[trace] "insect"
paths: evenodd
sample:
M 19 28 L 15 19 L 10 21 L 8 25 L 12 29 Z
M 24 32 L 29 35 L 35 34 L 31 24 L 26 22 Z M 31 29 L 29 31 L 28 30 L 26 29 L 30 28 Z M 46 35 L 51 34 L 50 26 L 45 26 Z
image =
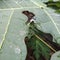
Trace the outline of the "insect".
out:
M 28 17 L 28 19 L 26 23 L 27 25 L 31 20 L 32 19 L 33 19 L 35 15 L 35 14 L 26 10 L 26 11 L 21 12 L 24 14 Z
M 34 51 L 33 48 L 29 47 L 30 44 L 29 44 L 29 41 L 30 39 L 33 40 L 32 38 L 36 37 L 34 40 L 36 41 L 35 39 L 42 41 L 40 43 L 42 42 L 42 46 L 44 44 L 44 46 L 47 46 L 50 49 L 50 52 L 49 53 L 51 55 L 56 52 L 55 52 L 60 50 L 60 45 L 54 42 L 53 42 L 53 36 L 50 33 L 45 33 L 45 32 L 41 31 L 36 27 L 35 22 L 33 21 L 31 23 L 30 20 L 35 16 L 32 12 L 29 12 L 29 11 L 23 11 L 23 14 L 25 14 L 28 17 L 28 19 L 26 23 L 29 23 L 30 22 L 30 27 L 29 28 L 31 31 L 34 31 L 34 34 L 32 33 L 33 34 L 33 37 L 29 39 L 28 36 L 27 37 L 26 36 L 24 40 L 25 40 L 25 43 L 27 47 L 27 57 L 26 57 L 26 60 L 29 60 L 30 59 L 30 60 L 36 60 L 36 57 L 33 54 Z M 48 60 L 48 58 L 45 57 L 43 57 L 43 53 L 42 52 L 40 56 L 42 56 L 42 60 Z M 32 14 L 30 15 L 30 14 Z M 45 58 L 43 59 L 43 58 Z M 31 32 L 30 32 L 31 33 Z M 49 59 L 50 59 L 50 58 Z

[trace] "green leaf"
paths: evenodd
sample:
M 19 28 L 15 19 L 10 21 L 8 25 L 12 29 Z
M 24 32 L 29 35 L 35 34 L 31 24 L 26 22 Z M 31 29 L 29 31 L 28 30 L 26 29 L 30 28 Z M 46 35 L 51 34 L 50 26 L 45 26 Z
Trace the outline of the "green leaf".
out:
M 50 7 L 56 10 L 56 12 L 60 13 L 60 1 L 49 1 L 44 3 L 48 6 L 46 7 Z
M 47 1 L 45 0 L 40 1 L 42 0 L 3 0 L 1 1 L 0 2 L 0 60 L 25 60 L 27 52 L 26 47 L 24 40 L 24 39 L 27 34 L 28 30 L 28 26 L 26 25 L 25 24 L 26 20 L 27 22 L 27 17 L 22 14 L 22 11 L 27 10 L 33 12 L 36 16 L 36 23 L 37 21 L 36 25 L 37 24 L 39 29 L 45 32 L 50 33 L 53 35 L 54 39 L 56 39 L 57 43 L 59 43 L 60 45 L 60 23 L 59 18 L 60 20 L 60 15 L 55 13 L 53 13 L 53 10 L 48 8 L 49 7 L 45 7 L 47 6 L 41 1 Z M 44 9 L 41 8 L 42 6 L 43 8 Z

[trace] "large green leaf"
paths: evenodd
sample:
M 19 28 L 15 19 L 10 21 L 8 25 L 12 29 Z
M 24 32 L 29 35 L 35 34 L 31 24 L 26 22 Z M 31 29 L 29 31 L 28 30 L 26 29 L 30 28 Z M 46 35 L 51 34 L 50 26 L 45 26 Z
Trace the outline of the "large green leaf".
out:
M 29 26 L 25 25 L 25 23 L 27 19 L 27 17 L 22 14 L 23 9 L 24 10 L 28 10 L 32 12 L 36 15 L 36 21 L 39 29 L 45 32 L 50 33 L 53 35 L 54 39 L 54 41 L 58 41 L 56 42 L 60 44 L 60 22 L 59 18 L 60 20 L 60 15 L 59 15 L 53 12 L 55 11 L 49 8 L 47 8 L 45 4 L 43 4 L 44 1 L 48 1 L 46 0 L 1 0 L 0 3 L 0 60 L 25 60 L 26 54 L 27 50 L 26 52 L 26 47 L 24 42 L 24 38 L 26 35 L 28 31 L 28 27 Z

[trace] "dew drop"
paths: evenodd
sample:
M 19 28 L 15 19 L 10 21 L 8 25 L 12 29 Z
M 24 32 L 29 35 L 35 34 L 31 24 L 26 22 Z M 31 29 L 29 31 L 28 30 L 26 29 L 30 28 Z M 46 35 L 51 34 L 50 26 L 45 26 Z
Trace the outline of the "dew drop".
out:
M 21 52 L 21 49 L 17 47 L 15 49 L 15 53 L 18 54 L 22 53 Z
M 10 49 L 11 48 L 14 46 L 10 45 Z

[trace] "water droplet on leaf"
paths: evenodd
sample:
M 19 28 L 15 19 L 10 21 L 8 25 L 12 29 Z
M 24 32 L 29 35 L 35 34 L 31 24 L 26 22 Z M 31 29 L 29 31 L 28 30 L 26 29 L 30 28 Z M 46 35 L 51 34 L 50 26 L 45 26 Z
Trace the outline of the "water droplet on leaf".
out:
M 21 49 L 17 47 L 15 49 L 15 53 L 18 54 L 22 53 L 21 52 Z

